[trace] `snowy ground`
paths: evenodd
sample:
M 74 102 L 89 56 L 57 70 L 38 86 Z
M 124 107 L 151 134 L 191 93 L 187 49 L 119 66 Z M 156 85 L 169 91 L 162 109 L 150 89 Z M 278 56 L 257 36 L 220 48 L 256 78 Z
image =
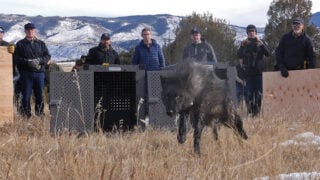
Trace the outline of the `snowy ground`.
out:
M 320 136 L 318 136 L 311 132 L 304 132 L 306 133 L 302 133 L 295 136 L 291 139 L 280 143 L 281 146 L 307 146 L 314 146 L 318 148 L 320 151 Z M 320 172 L 294 172 L 296 173 L 283 174 L 279 174 L 276 178 L 276 179 L 285 180 L 306 180 L 304 179 L 313 180 L 319 180 L 320 178 Z M 274 178 L 266 177 L 258 177 L 260 178 L 255 178 L 255 180 L 269 180 Z

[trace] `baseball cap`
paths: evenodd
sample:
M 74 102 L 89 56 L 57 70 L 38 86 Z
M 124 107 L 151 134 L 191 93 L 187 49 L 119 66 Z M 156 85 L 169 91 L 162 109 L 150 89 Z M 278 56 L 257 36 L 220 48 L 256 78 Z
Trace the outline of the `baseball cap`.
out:
M 110 34 L 108 33 L 103 33 L 101 36 L 101 40 L 109 40 L 110 38 Z
M 26 30 L 35 29 L 35 25 L 32 23 L 27 23 L 26 25 L 25 23 L 24 29 Z
M 304 20 L 302 19 L 303 18 L 297 17 L 292 20 L 292 24 L 303 24 L 304 22 Z
M 200 33 L 201 35 L 201 32 L 199 28 L 198 27 L 194 27 L 190 32 L 190 34 Z

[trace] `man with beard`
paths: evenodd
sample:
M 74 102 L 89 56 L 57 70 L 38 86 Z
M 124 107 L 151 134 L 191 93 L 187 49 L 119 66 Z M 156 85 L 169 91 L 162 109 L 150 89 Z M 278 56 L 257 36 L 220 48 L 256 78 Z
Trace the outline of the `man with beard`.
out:
M 88 55 L 87 55 L 85 64 L 96 65 L 103 65 L 116 64 L 120 64 L 119 56 L 117 52 L 112 48 L 111 43 L 110 34 L 106 33 L 103 33 L 101 36 L 99 45 L 90 49 Z
M 292 30 L 282 36 L 279 43 L 278 47 L 276 49 L 276 59 L 277 63 L 276 68 L 280 70 L 282 76 L 286 78 L 289 76 L 288 70 L 298 70 L 311 68 L 315 68 L 316 58 L 313 44 L 309 36 L 305 33 L 304 28 L 304 20 L 299 17 L 293 19 L 292 24 Z

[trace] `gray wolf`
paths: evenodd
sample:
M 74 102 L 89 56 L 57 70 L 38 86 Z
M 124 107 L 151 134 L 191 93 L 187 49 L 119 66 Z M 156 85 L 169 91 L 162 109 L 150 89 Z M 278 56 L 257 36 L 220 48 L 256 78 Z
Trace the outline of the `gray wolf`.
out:
M 169 116 L 174 116 L 179 114 L 179 123 L 177 139 L 179 143 L 184 143 L 186 140 L 186 120 L 189 118 L 194 129 L 194 149 L 195 153 L 200 154 L 200 140 L 203 129 L 206 126 L 212 126 L 215 140 L 218 140 L 218 131 L 221 125 L 228 127 L 234 130 L 235 133 L 244 139 L 249 138 L 243 128 L 243 123 L 241 118 L 236 111 L 229 92 L 227 82 L 218 78 L 214 72 L 212 65 L 204 65 L 192 62 L 176 65 L 176 69 L 171 73 L 169 73 L 164 76 L 160 76 L 162 88 L 162 100 L 166 108 L 166 111 Z

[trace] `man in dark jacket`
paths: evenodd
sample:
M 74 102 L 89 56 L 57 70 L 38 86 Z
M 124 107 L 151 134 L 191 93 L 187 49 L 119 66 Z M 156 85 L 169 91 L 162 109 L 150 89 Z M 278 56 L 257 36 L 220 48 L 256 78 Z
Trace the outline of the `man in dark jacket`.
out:
M 112 48 L 111 43 L 110 34 L 106 33 L 105 33 L 101 36 L 99 45 L 90 49 L 88 55 L 87 55 L 85 64 L 96 65 L 103 65 L 116 64 L 120 64 L 119 56 L 117 52 Z
M 316 57 L 313 44 L 310 38 L 304 31 L 304 23 L 303 19 L 298 17 L 293 19 L 292 24 L 292 30 L 281 37 L 278 47 L 276 49 L 276 59 L 277 63 L 276 67 L 280 70 L 281 74 L 285 78 L 289 76 L 288 70 L 298 70 L 310 68 L 315 68 Z
M 240 47 L 238 50 L 237 55 L 239 59 L 243 59 L 244 64 L 246 67 L 246 79 L 247 99 L 246 101 L 248 112 L 255 116 L 259 114 L 261 108 L 262 92 L 262 72 L 265 71 L 266 67 L 264 56 L 269 56 L 269 51 L 267 47 L 264 42 L 257 37 L 257 28 L 251 24 L 246 27 L 248 37 L 242 42 Z
M 31 23 L 27 23 L 24 27 L 26 36 L 25 38 L 17 42 L 13 57 L 14 61 L 17 66 L 21 76 L 20 78 L 21 82 L 22 102 L 21 113 L 23 117 L 30 118 L 31 116 L 31 110 L 30 101 L 32 93 L 32 89 L 34 91 L 35 101 L 35 115 L 40 116 L 44 116 L 44 110 L 43 95 L 45 76 L 45 65 L 47 64 L 51 57 L 47 48 L 46 44 L 42 41 L 36 38 L 35 34 L 36 32 L 35 25 Z
M 199 28 L 196 27 L 192 29 L 190 33 L 192 43 L 184 48 L 183 57 L 183 61 L 192 61 L 205 64 L 213 64 L 217 63 L 217 59 L 214 51 L 212 47 L 208 42 L 204 41 L 201 37 L 201 32 Z

